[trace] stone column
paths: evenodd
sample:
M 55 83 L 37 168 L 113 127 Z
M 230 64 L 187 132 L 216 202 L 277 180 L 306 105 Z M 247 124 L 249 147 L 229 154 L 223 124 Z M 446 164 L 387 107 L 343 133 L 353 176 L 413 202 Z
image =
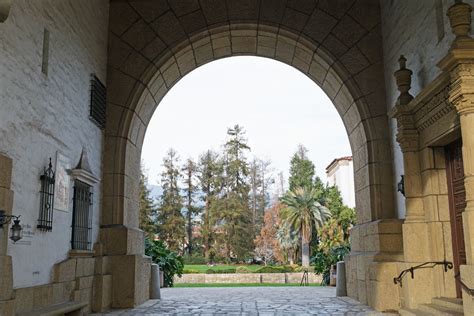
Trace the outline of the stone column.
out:
M 0 229 L 0 315 L 13 315 L 15 309 L 14 300 L 12 300 L 13 290 L 13 281 L 12 258 L 7 255 L 7 250 L 9 230 L 10 225 L 3 225 L 3 229 Z M 12 212 L 13 193 L 10 189 L 12 170 L 12 160 L 7 156 L 0 154 L 0 209 L 4 210 L 9 216 Z
M 449 100 L 455 107 L 459 115 L 463 146 L 462 150 L 463 154 L 463 161 L 465 177 L 464 181 L 466 193 L 466 207 L 463 213 L 463 220 L 464 238 L 466 250 L 467 264 L 460 267 L 461 273 L 460 277 L 465 284 L 470 288 L 474 288 L 474 40 L 469 35 L 471 23 L 471 5 L 457 1 L 454 5 L 449 8 L 448 13 L 452 30 L 456 37 L 448 54 L 438 65 L 442 70 L 450 73 L 451 80 L 450 85 Z M 467 291 L 463 290 L 463 304 L 466 315 L 471 313 L 474 309 L 474 298 L 467 293 Z
M 406 68 L 406 59 L 402 55 L 399 60 L 400 68 L 394 74 L 400 95 L 394 107 L 391 112 L 391 116 L 397 119 L 397 134 L 396 138 L 401 148 L 403 154 L 404 170 L 404 190 L 406 210 L 406 214 L 404 222 L 402 226 L 403 235 L 403 258 L 404 264 L 400 267 L 404 269 L 422 262 L 430 261 L 429 240 L 428 227 L 426 223 L 424 206 L 423 201 L 423 187 L 422 183 L 420 154 L 419 137 L 419 133 L 414 120 L 414 116 L 411 110 L 410 103 L 414 98 L 410 93 L 412 71 Z M 402 289 L 402 294 L 403 306 L 410 307 L 416 307 L 417 304 L 430 302 L 433 295 L 432 291 L 420 291 L 419 284 L 426 283 L 431 280 L 431 271 L 424 271 L 417 274 L 417 281 L 406 280 Z
M 410 222 L 417 222 L 424 221 L 424 213 L 422 197 L 422 189 L 421 174 L 419 156 L 419 136 L 417 128 L 415 126 L 413 116 L 408 105 L 413 98 L 409 91 L 411 87 L 411 79 L 412 71 L 406 68 L 406 59 L 402 55 L 399 60 L 400 65 L 400 69 L 394 73 L 400 95 L 394 108 L 391 114 L 397 121 L 398 130 L 396 139 L 400 146 L 403 154 L 405 190 L 406 216 L 405 223 Z

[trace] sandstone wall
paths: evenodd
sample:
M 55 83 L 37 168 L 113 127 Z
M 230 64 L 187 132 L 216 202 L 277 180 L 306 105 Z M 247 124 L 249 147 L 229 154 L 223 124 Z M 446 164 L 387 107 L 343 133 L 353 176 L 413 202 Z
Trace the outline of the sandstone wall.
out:
M 11 189 L 14 193 L 13 214 L 20 215 L 24 230 L 24 238 L 16 244 L 8 243 L 8 255 L 12 256 L 15 288 L 30 287 L 52 282 L 51 272 L 54 264 L 65 259 L 70 249 L 72 212 L 72 202 L 66 211 L 54 211 L 53 232 L 42 232 L 36 229 L 40 203 L 40 184 L 39 177 L 51 156 L 55 165 L 57 151 L 65 156 L 72 168 L 77 164 L 83 147 L 87 150 L 93 173 L 100 178 L 103 132 L 89 120 L 90 74 L 95 73 L 102 81 L 106 82 L 107 36 L 108 22 L 108 0 L 15 0 L 12 5 L 9 17 L 0 27 L 0 151 L 12 159 L 13 164 Z M 97 241 L 101 196 L 101 187 L 97 184 L 94 188 L 93 242 Z M 49 67 L 46 75 L 42 70 L 44 28 L 49 31 Z M 69 201 L 72 201 L 72 183 L 69 188 Z
M 393 107 L 399 95 L 393 74 L 399 68 L 398 59 L 402 53 L 407 59 L 407 68 L 413 70 L 411 94 L 415 96 L 441 72 L 436 65 L 447 53 L 454 38 L 446 15 L 448 8 L 455 2 L 451 0 L 403 0 L 389 1 L 381 0 L 383 45 L 387 105 L 389 109 Z M 400 175 L 404 174 L 402 154 L 398 144 L 395 139 L 396 131 L 396 122 L 393 118 L 391 122 L 391 130 L 393 147 L 392 151 L 395 173 L 394 182 L 400 181 Z M 405 218 L 405 206 L 404 197 L 398 192 L 395 198 L 399 218 Z M 464 0 L 469 4 L 474 5 L 474 0 Z
M 189 283 L 265 283 L 300 283 L 304 273 L 236 273 L 234 274 L 184 274 L 180 277 L 175 276 L 174 282 L 178 284 Z M 322 277 L 313 273 L 309 273 L 308 276 L 309 283 L 321 283 Z

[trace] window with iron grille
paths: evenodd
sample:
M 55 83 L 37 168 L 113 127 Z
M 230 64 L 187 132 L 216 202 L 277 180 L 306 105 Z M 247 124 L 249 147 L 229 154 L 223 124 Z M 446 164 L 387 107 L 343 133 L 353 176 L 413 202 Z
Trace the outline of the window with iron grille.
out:
M 90 118 L 99 128 L 104 129 L 106 122 L 106 88 L 104 84 L 93 74 L 91 76 L 91 88 L 90 111 Z
M 72 234 L 71 245 L 72 249 L 83 250 L 91 250 L 92 213 L 93 195 L 91 186 L 83 182 L 76 180 L 74 184 L 73 210 L 72 229 Z
M 51 159 L 50 157 L 48 168 L 45 168 L 43 173 L 40 177 L 41 184 L 40 199 L 40 208 L 39 217 L 38 221 L 37 228 L 42 231 L 52 231 L 53 214 L 54 204 L 55 178 L 55 172 L 53 171 Z

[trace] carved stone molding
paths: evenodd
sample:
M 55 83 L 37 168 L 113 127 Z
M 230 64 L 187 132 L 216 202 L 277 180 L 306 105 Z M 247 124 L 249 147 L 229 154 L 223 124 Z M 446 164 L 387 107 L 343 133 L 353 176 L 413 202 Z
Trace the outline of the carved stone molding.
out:
M 461 63 L 454 67 L 451 71 L 451 89 L 449 95 L 450 103 L 451 101 L 460 115 L 474 113 L 474 59 L 470 61 L 473 63 Z
M 421 103 L 418 108 L 415 114 L 415 118 L 416 124 L 419 130 L 422 131 L 430 126 L 431 126 L 444 117 L 444 116 L 455 109 L 453 107 L 449 99 L 450 86 L 445 86 L 441 91 L 437 93 L 429 100 L 425 103 Z
M 8 17 L 10 11 L 11 5 L 12 0 L 0 0 L 0 23 L 4 22 Z
M 394 75 L 396 79 L 397 87 L 400 93 L 395 106 L 390 113 L 391 117 L 397 119 L 397 135 L 396 137 L 397 141 L 400 145 L 402 152 L 417 151 L 419 147 L 419 135 L 414 122 L 414 116 L 409 104 L 413 100 L 413 96 L 409 92 L 411 85 L 412 70 L 406 68 L 406 59 L 402 54 L 399 59 L 400 69 L 395 72 Z

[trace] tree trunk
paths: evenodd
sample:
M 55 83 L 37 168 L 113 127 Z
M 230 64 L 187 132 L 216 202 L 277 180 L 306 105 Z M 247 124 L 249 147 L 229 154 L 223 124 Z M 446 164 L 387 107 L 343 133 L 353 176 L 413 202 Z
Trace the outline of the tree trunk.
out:
M 303 229 L 302 236 L 302 266 L 305 267 L 309 267 L 310 246 L 309 243 L 309 236 L 312 234 L 305 229 Z
M 210 204 L 208 196 L 206 199 L 205 215 L 204 224 L 204 231 L 203 235 L 204 243 L 204 255 L 206 260 L 209 260 L 209 239 L 210 231 L 209 214 L 209 210 Z

